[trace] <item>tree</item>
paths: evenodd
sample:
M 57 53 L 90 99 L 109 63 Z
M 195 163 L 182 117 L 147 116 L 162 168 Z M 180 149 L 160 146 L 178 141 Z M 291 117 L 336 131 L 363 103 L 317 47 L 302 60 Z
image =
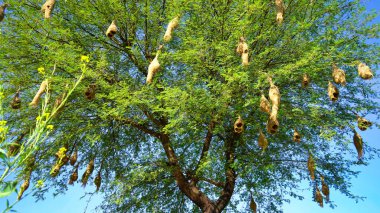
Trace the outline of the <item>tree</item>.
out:
M 82 82 L 69 98 L 61 112 L 51 122 L 55 129 L 35 153 L 36 164 L 31 177 L 31 184 L 43 179 L 48 188 L 55 187 L 61 194 L 68 188 L 67 183 L 75 172 L 84 186 L 95 181 L 105 195 L 106 203 L 101 206 L 104 212 L 167 212 L 218 212 L 248 208 L 252 198 L 260 210 L 279 213 L 281 205 L 287 196 L 298 197 L 297 190 L 300 180 L 310 181 L 310 193 L 321 206 L 326 198 L 326 187 L 332 187 L 352 198 L 358 198 L 349 192 L 350 178 L 357 174 L 352 165 L 365 164 L 379 152 L 360 139 L 356 133 L 357 120 L 379 112 L 378 94 L 373 90 L 373 81 L 358 77 L 358 65 L 363 61 L 362 70 L 379 65 L 379 46 L 375 43 L 368 43 L 368 38 L 379 38 L 379 24 L 370 24 L 375 14 L 366 14 L 359 0 L 334 0 L 324 1 L 302 0 L 266 1 L 260 0 L 238 1 L 163 0 L 129 1 L 116 0 L 48 1 L 51 7 L 44 7 L 45 16 L 40 13 L 41 1 L 20 1 L 10 0 L 1 28 L 0 67 L 8 104 L 20 87 L 21 109 L 7 111 L 8 124 L 12 127 L 9 134 L 15 137 L 31 127 L 37 114 L 36 109 L 28 106 L 42 81 L 49 79 L 52 99 L 50 107 L 54 107 L 54 98 L 59 98 L 82 72 L 78 66 L 81 57 L 88 69 Z M 270 101 L 269 114 L 259 110 L 262 94 Z M 33 194 L 41 199 L 47 188 L 38 188 Z M 75 152 L 78 156 L 72 167 L 66 163 Z M 365 154 L 356 158 L 355 146 Z M 360 126 L 367 128 L 371 123 L 360 122 Z

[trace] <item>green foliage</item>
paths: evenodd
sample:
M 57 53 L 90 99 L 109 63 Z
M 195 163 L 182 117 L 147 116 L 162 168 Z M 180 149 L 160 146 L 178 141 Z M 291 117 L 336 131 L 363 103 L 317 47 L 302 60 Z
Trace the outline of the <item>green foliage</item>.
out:
M 66 183 L 76 167 L 84 169 L 90 160 L 95 159 L 95 171 L 88 181 L 92 184 L 96 174 L 100 171 L 102 181 L 100 191 L 105 194 L 105 203 L 101 207 L 104 211 L 121 212 L 165 212 L 206 211 L 206 205 L 236 212 L 238 205 L 248 209 L 251 192 L 259 207 L 271 212 L 278 212 L 287 195 L 299 198 L 297 185 L 303 180 L 310 181 L 310 197 L 315 183 L 308 178 L 307 159 L 310 152 L 316 162 L 316 182 L 320 185 L 319 174 L 323 175 L 327 184 L 353 199 L 359 198 L 349 192 L 350 181 L 357 173 L 351 166 L 366 162 L 380 153 L 364 141 L 365 156 L 358 162 L 352 142 L 353 129 L 356 125 L 356 116 L 379 115 L 379 106 L 373 80 L 366 81 L 358 77 L 357 65 L 363 61 L 375 71 L 380 61 L 379 45 L 367 40 L 379 37 L 379 24 L 371 24 L 375 14 L 366 14 L 359 0 L 297 1 L 285 1 L 284 23 L 277 25 L 274 1 L 254 0 L 241 1 L 229 0 L 214 1 L 188 0 L 145 1 L 105 0 L 57 1 L 50 19 L 44 19 L 39 10 L 42 2 L 36 0 L 24 1 L 10 0 L 5 18 L 1 25 L 0 68 L 4 91 L 4 107 L 7 124 L 7 143 L 36 124 L 55 128 L 36 148 L 34 156 L 38 162 L 31 177 L 33 184 L 42 179 L 45 186 L 34 189 L 34 195 L 40 200 L 49 187 L 62 194 L 67 188 Z M 281 94 L 281 103 L 278 114 L 280 126 L 277 134 L 264 133 L 270 143 L 264 154 L 257 144 L 259 129 L 265 131 L 268 115 L 258 110 L 261 94 L 268 95 L 270 75 Z M 340 95 L 338 102 L 331 102 L 327 94 L 328 81 L 332 81 L 332 63 L 345 71 L 347 82 L 345 87 L 338 85 Z M 67 147 L 67 156 L 78 150 L 78 160 L 74 167 L 64 164 L 55 178 L 49 174 L 57 160 L 54 154 L 62 147 Z M 27 107 L 43 79 L 50 79 L 50 92 L 43 108 L 37 110 Z M 162 68 L 154 75 L 152 84 L 145 84 L 148 67 L 156 55 L 160 44 L 165 45 L 158 59 Z M 244 36 L 249 47 L 249 66 L 241 66 L 241 57 L 235 52 L 240 36 Z M 169 21 L 180 15 L 179 27 L 174 30 L 171 41 L 164 44 L 163 37 Z M 240 135 L 233 133 L 233 125 L 239 114 L 245 122 L 245 131 Z M 21 109 L 13 110 L 8 107 L 14 94 L 19 88 L 21 96 Z M 67 91 L 66 85 L 73 88 L 65 98 L 65 105 L 54 111 L 54 101 Z M 109 25 L 115 19 L 119 31 L 112 40 L 104 34 Z M 95 98 L 89 101 L 84 94 L 89 85 L 96 85 Z M 301 88 L 301 80 L 304 72 L 311 77 L 310 87 Z M 295 128 L 302 136 L 301 143 L 294 143 L 291 138 Z M 37 112 L 51 112 L 47 119 Z M 35 136 L 31 134 L 22 144 L 28 143 Z M 192 196 L 198 190 L 202 193 Z

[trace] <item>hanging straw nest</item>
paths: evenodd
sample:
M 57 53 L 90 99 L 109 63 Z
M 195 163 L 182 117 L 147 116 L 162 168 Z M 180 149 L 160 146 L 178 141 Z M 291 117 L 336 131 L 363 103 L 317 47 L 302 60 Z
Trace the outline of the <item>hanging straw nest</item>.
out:
M 41 84 L 39 89 L 33 99 L 31 103 L 28 104 L 33 107 L 37 107 L 38 105 L 39 100 L 42 94 L 46 92 L 45 91 L 47 88 L 48 84 L 48 80 L 44 80 Z
M 310 76 L 309 78 L 308 74 L 304 73 L 303 75 L 301 84 L 303 88 L 304 87 L 305 88 L 306 86 L 307 88 L 310 82 Z
M 164 36 L 164 40 L 165 42 L 169 42 L 172 38 L 172 34 L 174 29 L 178 27 L 179 23 L 179 18 L 178 16 L 176 17 L 170 21 L 167 27 L 167 29 Z
M 364 118 L 359 116 L 357 116 L 358 128 L 363 131 L 368 130 L 366 129 L 372 126 L 372 122 L 371 122 Z
M 14 109 L 20 109 L 21 105 L 21 100 L 19 94 L 19 89 L 15 94 L 15 95 L 12 100 L 11 104 L 11 108 Z
M 25 132 L 21 134 L 16 140 L 16 141 L 9 145 L 11 146 L 8 147 L 8 151 L 7 155 L 10 157 L 17 155 L 19 152 L 21 144 L 21 142 L 27 133 L 26 134 Z
M 106 36 L 110 38 L 114 38 L 112 37 L 117 33 L 118 29 L 116 25 L 116 21 L 114 19 L 108 28 L 106 32 Z
M 158 62 L 158 57 L 161 52 L 161 50 L 163 46 L 161 45 L 160 45 L 156 55 L 152 62 L 150 64 L 148 68 L 148 73 L 146 81 L 147 85 L 148 84 L 152 83 L 153 77 L 155 74 L 156 73 L 159 71 L 160 67 L 159 60 Z
M 236 51 L 239 55 L 241 55 L 242 60 L 242 64 L 243 66 L 247 66 L 249 63 L 249 55 L 248 44 L 246 42 L 244 37 L 240 37 L 238 45 Z
M 88 179 L 91 175 L 94 169 L 94 160 L 92 159 L 87 166 L 86 170 L 83 174 L 82 177 L 82 186 L 85 187 L 87 183 Z
M 77 161 L 78 154 L 77 147 L 75 151 L 71 156 L 70 159 L 70 165 L 74 166 Z
M 298 142 L 298 144 L 301 140 L 301 136 L 297 130 L 295 129 L 294 128 L 293 140 L 294 142 Z
M 337 87 L 335 87 L 335 85 L 331 82 L 329 80 L 328 89 L 328 95 L 331 100 L 334 101 L 334 102 L 338 100 L 339 95 L 339 91 Z
M 4 4 L 0 6 L 0 22 L 3 21 L 5 14 L 6 7 L 10 6 L 8 4 Z
M 267 129 L 268 133 L 273 134 L 274 134 L 278 131 L 279 125 L 279 123 L 277 119 L 277 113 L 273 113 L 275 112 L 273 110 L 267 122 Z
M 96 84 L 90 84 L 87 88 L 85 92 L 85 96 L 88 100 L 92 100 L 95 99 L 96 89 L 97 85 L 96 87 Z
M 280 24 L 282 23 L 284 18 L 283 19 L 284 14 L 285 6 L 284 8 L 283 0 L 275 0 L 276 8 L 277 15 L 276 18 L 277 23 Z
M 325 183 L 324 178 L 321 174 L 322 189 L 322 192 L 325 196 L 326 197 L 326 201 L 329 202 L 329 195 L 330 191 L 329 193 L 329 188 L 327 184 Z
M 258 142 L 259 148 L 260 146 L 263 150 L 264 151 L 266 150 L 268 146 L 268 142 L 265 136 L 261 130 L 260 131 L 258 139 Z
M 257 205 L 252 196 L 251 198 L 250 205 L 250 209 L 251 209 L 253 213 L 257 213 Z
M 353 138 L 354 144 L 358 154 L 358 159 L 362 158 L 363 154 L 363 143 L 362 138 L 355 130 L 354 132 L 354 136 Z
M 244 130 L 244 123 L 241 117 L 242 116 L 238 116 L 238 119 L 235 121 L 234 126 L 234 132 L 238 134 L 241 134 Z
M 332 76 L 335 83 L 340 84 L 343 86 L 347 85 L 346 84 L 345 72 L 341 69 L 339 69 L 334 63 L 333 65 L 333 69 Z
M 311 180 L 315 180 L 315 162 L 311 154 L 309 154 L 309 156 L 308 160 L 307 165 Z
M 315 199 L 317 203 L 318 203 L 320 207 L 323 207 L 323 197 L 318 187 L 319 186 L 316 186 Z
M 262 94 L 260 101 L 260 110 L 263 112 L 265 112 L 269 114 L 271 113 L 270 106 L 271 108 L 270 103 L 266 97 Z
M 280 103 L 280 95 L 279 88 L 275 85 L 274 84 L 271 77 L 268 78 L 270 84 L 269 95 L 269 97 L 272 103 L 272 112 L 274 105 L 278 110 Z
M 101 185 L 101 179 L 100 170 L 97 174 L 97 176 L 95 178 L 94 183 L 96 187 L 96 192 L 97 190 L 98 192 Z
M 49 19 L 51 16 L 51 14 L 54 8 L 55 2 L 55 0 L 47 0 L 43 5 L 41 8 L 41 12 L 44 13 L 44 17 L 47 19 Z
M 73 173 L 72 173 L 70 177 L 69 184 L 71 185 L 75 184 L 73 183 L 78 180 L 78 167 L 76 167 Z
M 16 199 L 20 200 L 21 199 L 23 194 L 29 187 L 30 177 L 26 178 L 20 187 L 20 189 L 18 194 L 18 198 Z
M 367 80 L 372 78 L 373 76 L 373 74 L 370 68 L 364 63 L 360 63 L 358 66 L 358 70 L 359 76 L 363 79 Z

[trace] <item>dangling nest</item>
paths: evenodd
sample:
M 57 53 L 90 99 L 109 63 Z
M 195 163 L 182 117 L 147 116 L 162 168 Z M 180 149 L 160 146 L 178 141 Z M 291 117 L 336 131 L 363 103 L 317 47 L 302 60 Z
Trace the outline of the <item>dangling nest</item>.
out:
M 272 106 L 277 106 L 275 107 L 279 108 L 280 102 L 280 95 L 279 88 L 275 85 L 274 84 L 272 80 L 272 78 L 269 78 L 270 87 L 269 92 L 269 97 L 272 103 Z
M 322 192 L 325 196 L 326 197 L 326 201 L 329 202 L 329 188 L 327 184 L 325 183 L 324 178 L 325 177 L 321 176 L 322 188 Z
M 172 33 L 174 29 L 178 27 L 179 23 L 179 17 L 176 17 L 170 21 L 167 27 L 167 29 L 164 36 L 164 40 L 165 42 L 169 42 L 172 38 Z
M 242 60 L 242 64 L 243 66 L 247 66 L 249 63 L 249 54 L 248 45 L 245 41 L 245 39 L 244 37 L 240 37 L 238 46 L 237 47 L 236 52 L 240 55 L 241 55 Z
M 47 19 L 49 19 L 51 16 L 51 14 L 54 8 L 55 2 L 55 0 L 47 0 L 43 5 L 41 8 L 41 12 L 44 13 L 44 17 Z
M 318 203 L 320 207 L 323 207 L 323 197 L 318 187 L 319 186 L 316 186 L 315 199 L 317 203 Z
M 294 130 L 293 141 L 296 142 L 298 142 L 298 144 L 301 140 L 301 136 L 297 130 L 295 128 Z
M 18 198 L 16 199 L 20 200 L 21 199 L 23 194 L 29 187 L 30 177 L 29 177 L 25 180 L 24 181 L 20 187 L 19 193 L 18 194 Z
M 260 109 L 262 112 L 266 112 L 266 113 L 270 114 L 271 110 L 270 109 L 271 105 L 270 107 L 270 103 L 267 98 L 263 95 L 262 94 L 260 101 Z
M 76 167 L 75 171 L 71 174 L 69 182 L 70 185 L 73 185 L 76 180 L 77 182 L 78 178 L 78 167 Z
M 28 104 L 33 107 L 37 107 L 38 105 L 39 100 L 42 94 L 46 92 L 45 91 L 48 85 L 48 80 L 44 80 L 41 84 L 39 89 L 33 99 L 31 103 Z
M 15 142 L 11 144 L 8 148 L 8 151 L 7 156 L 12 157 L 18 154 L 20 149 L 21 144 L 20 143 L 17 139 Z
M 353 138 L 354 144 L 358 154 L 358 159 L 362 158 L 363 154 L 363 143 L 362 138 L 355 130 L 354 132 L 354 136 Z
M 273 134 L 275 134 L 277 132 L 279 127 L 279 123 L 277 119 L 277 111 L 275 114 L 273 110 L 272 111 L 272 112 L 267 122 L 267 129 L 268 133 Z
M 241 117 L 242 116 L 238 116 L 238 119 L 235 121 L 234 126 L 234 132 L 238 134 L 241 134 L 244 130 L 244 123 Z
M 96 187 L 96 191 L 99 191 L 99 189 L 101 185 L 101 181 L 100 170 L 95 178 L 94 183 Z
M 20 109 L 21 105 L 21 100 L 19 96 L 19 92 L 18 90 L 12 100 L 11 104 L 11 108 L 14 109 Z
M 276 8 L 277 15 L 276 18 L 277 23 L 280 24 L 283 22 L 283 17 L 285 8 L 283 2 L 283 0 L 275 0 Z
M 92 159 L 87 166 L 86 171 L 83 173 L 82 178 L 82 186 L 85 187 L 88 181 L 88 179 L 91 175 L 94 169 L 94 160 Z
M 373 74 L 370 68 L 364 63 L 360 63 L 358 66 L 358 70 L 359 76 L 363 79 L 367 80 L 373 78 Z
M 345 72 L 341 69 L 339 69 L 334 63 L 333 65 L 333 69 L 332 76 L 335 83 L 340 84 L 343 86 L 347 85 L 346 84 Z
M 315 180 L 315 166 L 316 168 L 315 162 L 311 154 L 309 154 L 309 156 L 308 160 L 307 165 L 311 180 Z
M 74 166 L 77 160 L 78 154 L 77 148 L 70 158 L 70 165 Z
M 155 57 L 151 63 L 150 64 L 148 68 L 148 73 L 146 81 L 147 85 L 148 84 L 152 83 L 153 77 L 155 74 L 156 73 L 159 71 L 160 67 L 159 60 L 158 62 L 158 57 L 160 53 L 163 46 L 161 44 L 160 46 Z
M 357 116 L 358 128 L 363 131 L 368 130 L 366 129 L 372 126 L 372 122 L 371 122 L 364 118 L 359 116 Z
M 0 22 L 3 21 L 5 15 L 5 11 L 6 7 L 10 6 L 8 4 L 4 4 L 0 6 Z
M 261 130 L 260 131 L 258 141 L 259 148 L 260 146 L 263 150 L 264 151 L 266 150 L 268 146 L 268 142 L 265 136 Z
M 339 91 L 337 87 L 335 87 L 335 85 L 331 82 L 329 80 L 328 89 L 328 95 L 331 100 L 334 101 L 334 102 L 338 100 L 339 95 Z
M 250 205 L 250 209 L 251 209 L 253 213 L 257 213 L 257 205 L 252 196 L 251 198 Z
M 307 88 L 310 82 L 310 76 L 309 78 L 308 74 L 304 73 L 303 75 L 301 84 L 303 88 L 304 87 L 305 88 L 306 86 Z
M 108 28 L 106 32 L 106 36 L 110 38 L 111 38 L 116 34 L 118 30 L 116 25 L 116 21 L 114 19 Z
M 85 92 L 85 95 L 88 100 L 92 100 L 95 99 L 96 89 L 97 85 L 96 87 L 96 84 L 90 84 L 87 88 Z

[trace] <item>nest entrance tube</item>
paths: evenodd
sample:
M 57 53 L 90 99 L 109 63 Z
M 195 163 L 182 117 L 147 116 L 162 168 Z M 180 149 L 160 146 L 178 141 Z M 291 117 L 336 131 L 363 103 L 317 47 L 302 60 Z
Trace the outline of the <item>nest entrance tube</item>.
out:
M 269 95 L 269 97 L 272 103 L 272 110 L 273 112 L 273 107 L 276 107 L 278 110 L 280 103 L 280 94 L 279 89 L 273 82 L 271 77 L 268 78 L 270 84 Z
M 359 76 L 363 79 L 367 80 L 373 78 L 373 74 L 370 68 L 364 63 L 360 63 L 358 66 L 358 70 Z
M 33 107 L 37 107 L 38 105 L 39 100 L 42 94 L 46 92 L 45 91 L 47 88 L 48 84 L 48 80 L 44 80 L 41 84 L 39 89 L 33 99 L 31 103 L 28 104 Z
M 10 6 L 9 5 L 5 3 L 6 4 L 1 5 L 0 8 L 0 22 L 3 21 L 5 14 L 6 7 Z
M 236 51 L 240 56 L 241 54 L 242 64 L 244 66 L 248 66 L 249 64 L 249 55 L 248 44 L 246 42 L 244 37 L 240 37 L 239 39 L 239 43 L 237 47 Z
M 178 27 L 179 23 L 179 18 L 178 16 L 176 17 L 170 21 L 167 27 L 167 29 L 164 36 L 164 40 L 165 42 L 169 42 L 172 38 L 172 34 L 175 28 L 176 29 Z
M 244 123 L 242 119 L 241 120 L 241 116 L 238 116 L 238 119 L 235 121 L 234 126 L 234 132 L 238 134 L 241 134 L 244 130 Z
M 106 32 L 106 36 L 110 38 L 111 38 L 116 34 L 118 30 L 116 25 L 116 21 L 114 19 L 108 28 Z
M 335 85 L 331 82 L 329 80 L 328 89 L 328 95 L 331 100 L 334 101 L 334 102 L 338 100 L 339 95 L 339 91 L 337 87 L 335 87 Z
M 49 19 L 51 16 L 51 14 L 54 8 L 55 2 L 55 0 L 47 0 L 43 5 L 41 8 L 41 12 L 45 14 L 44 15 L 45 19 Z
M 345 72 L 341 69 L 339 69 L 334 63 L 333 66 L 333 70 L 332 74 L 334 82 L 338 84 L 340 84 L 344 86 L 346 85 L 346 83 Z

